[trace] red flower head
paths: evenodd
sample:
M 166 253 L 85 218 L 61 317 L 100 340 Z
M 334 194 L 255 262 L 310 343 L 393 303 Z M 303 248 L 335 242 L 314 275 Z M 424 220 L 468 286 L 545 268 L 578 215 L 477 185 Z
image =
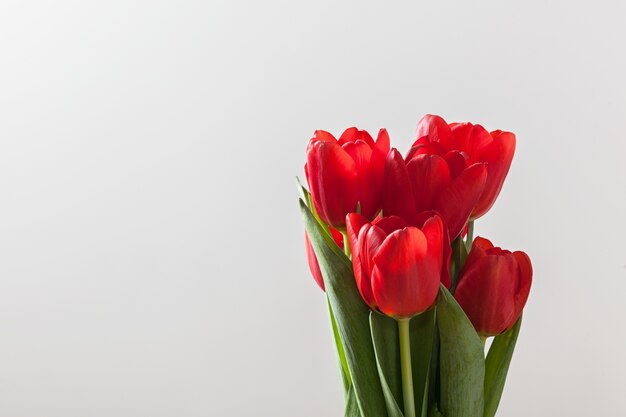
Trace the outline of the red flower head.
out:
M 381 218 L 372 223 L 359 214 L 353 213 L 347 216 L 347 229 L 352 252 L 353 267 L 357 286 L 365 302 L 372 308 L 397 319 L 408 318 L 428 310 L 435 302 L 443 269 L 447 268 L 448 260 L 444 254 L 445 232 L 443 222 L 437 214 L 427 218 L 419 228 L 408 224 L 405 220 L 396 216 Z
M 450 239 L 455 239 L 462 231 L 483 192 L 487 175 L 487 168 L 484 163 L 466 164 L 462 155 L 457 152 L 443 155 L 420 153 L 413 148 L 405 160 L 394 147 L 389 154 L 386 161 L 383 193 L 383 212 L 385 216 L 394 215 L 409 219 L 419 212 L 433 210 L 439 213 L 447 225 Z
M 322 275 L 317 258 L 314 251 L 308 236 L 305 229 L 305 246 L 308 265 L 312 275 L 315 281 L 322 290 L 325 291 L 325 287 Z M 338 246 L 343 249 L 344 242 L 341 233 L 330 227 L 331 236 L 332 234 L 333 239 Z
M 470 216 L 472 220 L 481 217 L 491 208 L 499 194 L 511 164 L 515 149 L 516 139 L 514 133 L 497 130 L 490 133 L 481 126 L 468 123 L 455 123 L 447 124 L 443 118 L 433 115 L 426 115 L 420 121 L 417 128 L 417 139 L 407 156 L 407 162 L 418 155 L 437 155 L 444 158 L 450 165 L 452 177 L 463 169 L 477 163 L 486 163 L 487 176 L 484 188 Z
M 357 211 L 358 204 L 362 215 L 372 220 L 381 209 L 382 186 L 385 158 L 390 148 L 388 132 L 384 129 L 380 129 L 376 143 L 368 132 L 353 127 L 346 130 L 337 141 L 333 135 L 325 131 L 316 131 L 307 148 L 307 161 L 305 171 L 315 209 L 322 220 L 335 228 L 344 229 L 346 214 Z
M 532 266 L 529 257 L 522 251 L 511 252 L 494 246 L 489 240 L 479 237 L 474 240 L 472 248 L 460 276 L 454 296 L 459 304 L 463 309 L 479 334 L 484 337 L 498 335 L 512 327 L 518 319 L 527 300 L 530 290 L 532 278 Z

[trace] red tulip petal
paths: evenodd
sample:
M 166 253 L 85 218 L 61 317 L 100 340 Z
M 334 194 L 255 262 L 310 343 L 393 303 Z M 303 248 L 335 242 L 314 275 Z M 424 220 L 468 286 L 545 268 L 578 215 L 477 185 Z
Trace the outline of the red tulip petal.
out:
M 450 151 L 444 155 L 444 158 L 448 164 L 450 171 L 451 177 L 455 178 L 459 176 L 467 166 L 467 159 L 464 153 L 459 151 Z
M 354 142 L 348 142 L 342 145 L 342 147 L 352 158 L 356 164 L 358 171 L 364 171 L 368 165 L 372 154 L 372 149 L 364 140 L 358 140 Z
M 525 252 L 517 251 L 512 253 L 517 262 L 519 273 L 519 278 L 518 287 L 514 298 L 515 308 L 515 316 L 510 326 L 512 326 L 519 317 L 527 301 L 529 295 L 532 282 L 532 277 L 533 273 L 531 260 Z
M 407 169 L 410 181 L 412 182 L 413 195 L 416 207 L 416 211 L 422 211 L 436 209 L 435 204 L 439 197 L 451 182 L 451 178 L 448 165 L 442 157 L 435 155 L 416 155 L 407 165 Z
M 452 131 L 451 140 L 441 144 L 449 150 L 460 150 L 465 152 L 468 155 L 470 163 L 479 162 L 478 155 L 492 142 L 492 138 L 488 131 L 480 125 L 476 125 L 469 123 L 458 123 L 450 126 Z
M 409 227 L 394 232 L 386 238 L 374 257 L 374 267 L 372 277 L 372 290 L 378 307 L 384 314 L 398 318 L 404 318 L 411 317 L 424 311 L 431 307 L 435 300 L 438 291 L 440 268 L 428 254 L 428 241 L 423 232 L 413 227 Z
M 491 133 L 493 140 L 486 148 L 484 148 L 478 157 L 481 161 L 487 163 L 488 176 L 485 188 L 476 206 L 472 215 L 472 219 L 476 219 L 482 216 L 492 207 L 500 192 L 511 165 L 515 150 L 516 140 L 514 133 L 497 130 Z
M 451 136 L 451 131 L 444 119 L 439 116 L 427 114 L 419 121 L 417 128 L 416 136 L 418 139 L 424 136 L 428 136 L 432 142 L 447 142 Z
M 410 218 L 416 211 L 412 193 L 412 185 L 409 179 L 407 168 L 404 160 L 398 151 L 395 148 L 391 150 L 386 159 L 385 165 L 383 187 L 383 215 L 387 216 L 396 215 L 405 218 Z
M 317 258 L 310 242 L 308 235 L 305 230 L 305 246 L 308 265 L 312 275 L 315 281 L 322 290 L 325 291 L 325 287 L 322 275 Z
M 376 142 L 375 147 L 376 149 L 386 156 L 390 149 L 390 138 L 388 133 L 386 129 L 382 128 L 379 131 Z
M 374 147 L 374 140 L 368 132 L 364 130 L 360 130 L 355 127 L 350 127 L 343 132 L 338 141 L 340 145 L 343 145 L 350 142 L 355 142 L 358 140 L 362 140 L 366 142 L 370 147 Z
M 374 267 L 373 258 L 386 238 L 387 234 L 379 227 L 368 224 L 362 228 L 359 234 L 357 250 L 357 263 L 353 260 L 356 283 L 360 293 L 365 302 L 373 309 L 377 309 L 377 305 L 372 288 L 372 271 Z
M 330 232 L 333 239 L 339 248 L 343 249 L 344 248 L 343 235 L 337 230 L 331 227 L 329 227 Z
M 357 180 L 355 184 L 355 188 L 357 199 L 360 204 L 361 210 L 361 214 L 369 218 L 376 213 L 371 213 L 373 204 L 371 196 L 372 195 L 371 190 L 368 186 L 367 179 L 369 163 L 372 155 L 372 150 L 368 144 L 361 140 L 357 140 L 356 142 L 349 142 L 343 145 L 342 147 L 352 158 L 355 161 L 357 173 Z M 352 210 L 356 211 L 356 207 Z
M 368 219 L 359 214 L 355 213 L 349 213 L 346 217 L 346 227 L 350 246 L 352 251 L 352 255 L 353 259 L 354 259 L 357 248 L 357 242 L 360 230 L 368 223 Z
M 493 244 L 488 240 L 482 237 L 475 237 L 472 243 L 472 246 L 467 258 L 464 267 L 464 271 L 470 267 L 479 259 L 486 256 L 488 250 L 493 248 Z
M 357 203 L 357 167 L 351 156 L 340 146 L 336 142 L 328 141 L 318 141 L 312 139 L 307 155 L 307 169 L 309 185 L 314 206 L 320 218 L 330 225 L 336 228 L 344 228 L 346 214 L 355 210 Z
M 356 189 L 360 205 L 361 213 L 370 220 L 380 211 L 382 203 L 382 185 L 384 173 L 384 163 L 386 154 L 370 147 L 365 141 L 359 139 L 355 142 L 348 142 L 342 146 L 350 155 L 354 160 L 357 167 L 358 177 Z
M 459 235 L 467 222 L 471 213 L 483 191 L 487 174 L 486 167 L 482 164 L 474 164 L 463 171 L 438 197 L 434 205 L 434 209 L 440 213 L 445 220 L 448 227 L 449 227 L 450 239 L 453 240 Z
M 423 140 L 417 140 L 406 155 L 405 160 L 407 162 L 414 158 L 415 156 L 424 154 L 431 155 L 436 155 L 443 156 L 448 152 L 437 142 L 431 142 L 419 143 Z
M 367 267 L 362 264 L 368 260 L 362 255 L 361 244 L 359 238 L 361 230 L 365 230 L 371 227 L 366 218 L 356 213 L 351 213 L 346 216 L 346 223 L 349 242 L 352 252 L 352 262 L 355 279 L 360 292 L 363 294 L 361 287 L 365 282 L 368 287 L 372 286 L 369 284 L 370 278 Z
M 344 145 L 346 143 L 352 142 L 356 141 L 356 139 L 358 135 L 358 128 L 354 127 L 350 127 L 345 130 L 341 135 L 338 140 L 338 141 L 340 145 Z
M 387 216 L 389 217 L 384 217 L 376 219 L 373 224 L 385 231 L 387 235 L 397 230 L 402 229 L 410 225 L 403 219 L 397 216 Z
M 463 271 L 454 295 L 456 299 L 476 329 L 478 333 L 484 336 L 493 336 L 506 331 L 516 313 L 514 300 L 517 283 L 518 266 L 514 256 L 510 254 L 505 256 L 488 255 L 479 259 L 469 268 Z
M 323 141 L 332 142 L 336 142 L 336 138 L 330 133 L 326 131 L 322 130 L 318 130 L 314 132 L 314 136 L 313 137 L 309 143 L 309 147 L 315 142 L 325 142 Z M 307 151 L 308 153 L 308 149 L 307 147 Z
M 412 218 L 410 224 L 419 228 L 423 229 L 425 223 L 434 216 L 440 220 L 444 231 L 443 236 L 443 258 L 441 274 L 441 281 L 449 290 L 451 285 L 450 274 L 450 261 L 452 252 L 448 230 L 445 220 L 435 211 L 426 211 L 419 213 Z
M 440 216 L 434 216 L 427 220 L 422 228 L 422 231 L 426 237 L 428 242 L 428 256 L 432 257 L 441 271 L 441 266 L 443 263 L 444 234 L 444 226 Z

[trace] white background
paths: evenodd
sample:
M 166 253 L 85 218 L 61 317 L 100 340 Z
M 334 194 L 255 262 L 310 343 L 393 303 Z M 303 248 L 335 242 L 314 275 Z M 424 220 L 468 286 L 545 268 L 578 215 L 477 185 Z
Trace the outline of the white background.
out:
M 518 133 L 518 149 L 502 194 L 491 212 L 477 223 L 477 232 L 505 248 L 526 250 L 535 264 L 534 284 L 499 415 L 511 417 L 626 415 L 624 402 L 626 291 L 626 55 L 624 50 L 626 6 L 620 1 L 416 2 L 239 2 L 87 1 L 36 2 L 3 0 L 0 13 L 0 417 L 183 416 L 342 416 L 343 405 L 324 298 L 307 271 L 294 176 L 302 174 L 306 143 L 316 128 L 339 133 L 351 124 L 372 130 L 387 126 L 395 146 L 406 152 L 419 117 L 430 111 L 453 121 L 468 120 Z

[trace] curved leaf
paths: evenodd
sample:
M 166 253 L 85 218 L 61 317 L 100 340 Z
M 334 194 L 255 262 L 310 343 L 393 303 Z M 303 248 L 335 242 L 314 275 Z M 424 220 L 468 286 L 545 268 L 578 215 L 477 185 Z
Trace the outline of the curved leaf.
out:
M 433 342 L 435 327 L 436 308 L 432 309 L 412 318 L 410 322 L 411 356 L 412 365 L 415 402 L 418 415 L 426 417 L 428 412 L 429 394 L 428 395 L 429 385 L 431 360 L 433 349 Z
M 484 390 L 485 394 L 485 406 L 484 417 L 491 417 L 495 416 L 505 384 L 507 374 L 521 326 L 522 319 L 521 315 L 514 327 L 502 334 L 494 338 L 487 357 L 486 362 Z
M 484 410 L 484 390 L 483 386 L 485 373 L 484 348 L 482 342 L 468 318 L 446 288 L 442 285 L 440 290 L 437 307 L 437 320 L 440 337 L 440 374 L 441 380 L 440 405 L 442 414 L 452 417 L 482 417 Z
M 350 386 L 347 393 L 345 410 L 344 417 L 361 417 L 353 387 Z
M 403 413 L 399 405 L 403 402 L 399 342 L 398 325 L 396 320 L 377 313 L 372 311 L 370 314 L 370 321 L 371 333 L 374 346 L 378 370 L 389 417 L 402 417 Z
M 342 375 L 342 380 L 344 387 L 344 393 L 347 397 L 349 389 L 351 385 L 351 381 L 344 350 L 341 340 L 339 332 L 330 302 L 327 297 L 330 318 L 335 342 Z
M 355 395 L 362 417 L 383 417 L 387 415 L 385 402 L 378 374 L 375 354 L 370 332 L 369 319 L 370 308 L 363 302 L 356 286 L 351 263 L 327 234 L 323 232 L 320 225 L 304 201 L 300 200 L 300 206 L 308 235 L 317 257 L 324 280 L 326 290 L 345 352 L 345 356 Z

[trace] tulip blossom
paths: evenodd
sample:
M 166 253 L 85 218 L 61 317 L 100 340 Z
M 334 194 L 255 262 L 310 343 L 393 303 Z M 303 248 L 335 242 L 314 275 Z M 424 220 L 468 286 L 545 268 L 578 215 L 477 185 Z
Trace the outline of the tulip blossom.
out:
M 392 149 L 387 158 L 385 166 L 383 205 L 384 216 L 395 215 L 408 219 L 425 210 L 434 210 L 440 214 L 448 228 L 451 241 L 461 233 L 484 190 L 487 173 L 486 163 L 476 163 L 467 165 L 462 155 L 456 152 L 443 155 L 421 153 L 417 151 L 410 152 L 405 161 L 396 149 Z
M 443 222 L 439 216 L 433 215 L 425 219 L 421 228 L 413 226 L 400 217 L 394 216 L 381 218 L 370 224 L 367 218 L 355 213 L 347 215 L 347 227 L 349 242 L 352 248 L 352 256 L 353 268 L 358 289 L 365 302 L 372 308 L 397 319 L 406 319 L 428 310 L 435 302 L 441 280 L 442 268 L 447 267 L 447 260 L 444 254 L 445 231 Z
M 488 240 L 479 237 L 474 240 L 471 251 L 463 268 L 454 296 L 459 304 L 463 309 L 479 334 L 483 337 L 498 335 L 511 328 L 519 318 L 529 295 L 532 278 L 532 268 L 530 259 L 525 253 L 520 251 L 512 252 L 496 247 Z
M 314 251 L 307 233 L 305 232 L 305 247 L 307 260 L 309 267 L 311 273 L 315 281 L 322 290 L 325 291 L 325 287 L 323 278 L 318 261 L 317 257 Z M 330 227 L 331 236 L 332 234 L 333 239 L 338 246 L 343 249 L 344 246 L 343 237 L 340 232 Z
M 466 123 L 446 123 L 443 118 L 433 115 L 425 115 L 418 124 L 417 139 L 407 156 L 407 161 L 418 155 L 437 155 L 449 162 L 452 174 L 476 163 L 485 163 L 487 171 L 487 175 L 484 188 L 470 216 L 471 220 L 477 219 L 483 215 L 491 208 L 499 194 L 510 167 L 515 150 L 516 138 L 513 133 L 500 130 L 489 132 L 478 124 Z
M 375 142 L 368 132 L 353 127 L 346 130 L 338 140 L 331 134 L 325 131 L 318 130 L 310 141 L 307 150 L 307 161 L 305 165 L 305 172 L 315 210 L 323 221 L 335 228 L 345 231 L 345 220 L 347 213 L 356 212 L 360 206 L 360 213 L 368 219 L 373 219 L 381 209 L 382 201 L 382 187 L 385 159 L 390 147 L 388 134 L 385 129 L 381 129 Z

